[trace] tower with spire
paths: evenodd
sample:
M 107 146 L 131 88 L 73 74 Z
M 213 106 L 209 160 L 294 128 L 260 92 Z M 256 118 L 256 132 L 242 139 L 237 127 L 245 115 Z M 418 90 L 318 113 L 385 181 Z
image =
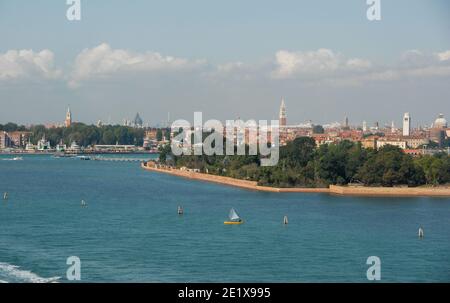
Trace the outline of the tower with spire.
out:
M 71 116 L 70 105 L 67 110 L 65 121 L 65 125 L 66 127 L 70 127 L 72 123 L 72 118 Z
M 279 116 L 279 122 L 280 128 L 285 128 L 287 124 L 286 115 L 286 108 L 284 100 L 284 98 L 282 98 L 281 101 Z

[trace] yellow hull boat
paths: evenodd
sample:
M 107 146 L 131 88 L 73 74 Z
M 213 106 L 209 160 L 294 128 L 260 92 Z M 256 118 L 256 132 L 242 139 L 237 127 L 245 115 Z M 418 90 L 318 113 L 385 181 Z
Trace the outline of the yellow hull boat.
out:
M 224 221 L 224 224 L 227 225 L 238 225 L 243 223 L 243 221 Z

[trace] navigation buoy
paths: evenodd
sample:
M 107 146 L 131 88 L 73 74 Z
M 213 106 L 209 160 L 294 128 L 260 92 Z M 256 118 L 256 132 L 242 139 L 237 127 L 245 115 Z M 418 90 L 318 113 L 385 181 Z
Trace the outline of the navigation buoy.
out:
M 6 200 L 8 199 L 8 193 L 6 192 L 4 192 L 3 199 Z
M 180 206 L 179 205 L 177 211 L 178 215 L 182 215 L 184 212 L 182 207 Z
M 424 232 L 422 228 L 420 227 L 418 231 L 418 236 L 419 238 L 423 238 L 424 236 Z
M 284 216 L 283 222 L 286 226 L 288 223 L 288 217 L 286 216 Z

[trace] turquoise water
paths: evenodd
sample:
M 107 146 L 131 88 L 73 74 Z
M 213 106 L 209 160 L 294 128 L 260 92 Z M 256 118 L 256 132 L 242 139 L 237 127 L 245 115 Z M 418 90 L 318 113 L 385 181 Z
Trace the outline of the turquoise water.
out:
M 291 194 L 263 193 L 189 180 L 142 170 L 137 163 L 102 162 L 44 156 L 25 156 L 23 161 L 2 161 L 11 156 L 0 156 L 0 192 L 9 191 L 9 199 L 5 202 L 0 200 L 0 280 L 7 282 L 25 282 L 66 281 L 66 258 L 77 255 L 81 260 L 81 281 L 193 282 L 305 282 L 366 281 L 367 261 L 368 256 L 378 256 L 381 260 L 381 281 L 450 281 L 450 198 L 370 198 L 329 196 L 324 194 Z M 231 207 L 236 208 L 245 221 L 242 226 L 227 226 L 223 224 Z M 425 239 L 417 239 L 418 226 L 424 226 Z M 177 216 L 177 205 L 183 205 L 185 212 L 183 216 Z M 286 227 L 282 223 L 284 214 L 289 216 L 289 223 Z M 88 203 L 87 207 L 79 206 L 82 198 Z

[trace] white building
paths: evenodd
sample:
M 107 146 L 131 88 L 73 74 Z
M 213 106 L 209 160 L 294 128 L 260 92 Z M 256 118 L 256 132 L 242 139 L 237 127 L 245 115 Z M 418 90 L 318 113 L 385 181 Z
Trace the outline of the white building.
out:
M 411 118 L 409 113 L 405 113 L 403 119 L 403 136 L 408 137 L 406 136 L 410 136 L 411 130 Z
M 377 149 L 387 145 L 396 146 L 402 149 L 406 149 L 407 145 L 407 142 L 404 140 L 378 140 L 377 139 L 376 144 Z
M 37 150 L 44 151 L 42 150 L 47 150 L 51 149 L 50 142 L 45 139 L 45 134 L 42 139 L 38 141 L 37 146 Z

